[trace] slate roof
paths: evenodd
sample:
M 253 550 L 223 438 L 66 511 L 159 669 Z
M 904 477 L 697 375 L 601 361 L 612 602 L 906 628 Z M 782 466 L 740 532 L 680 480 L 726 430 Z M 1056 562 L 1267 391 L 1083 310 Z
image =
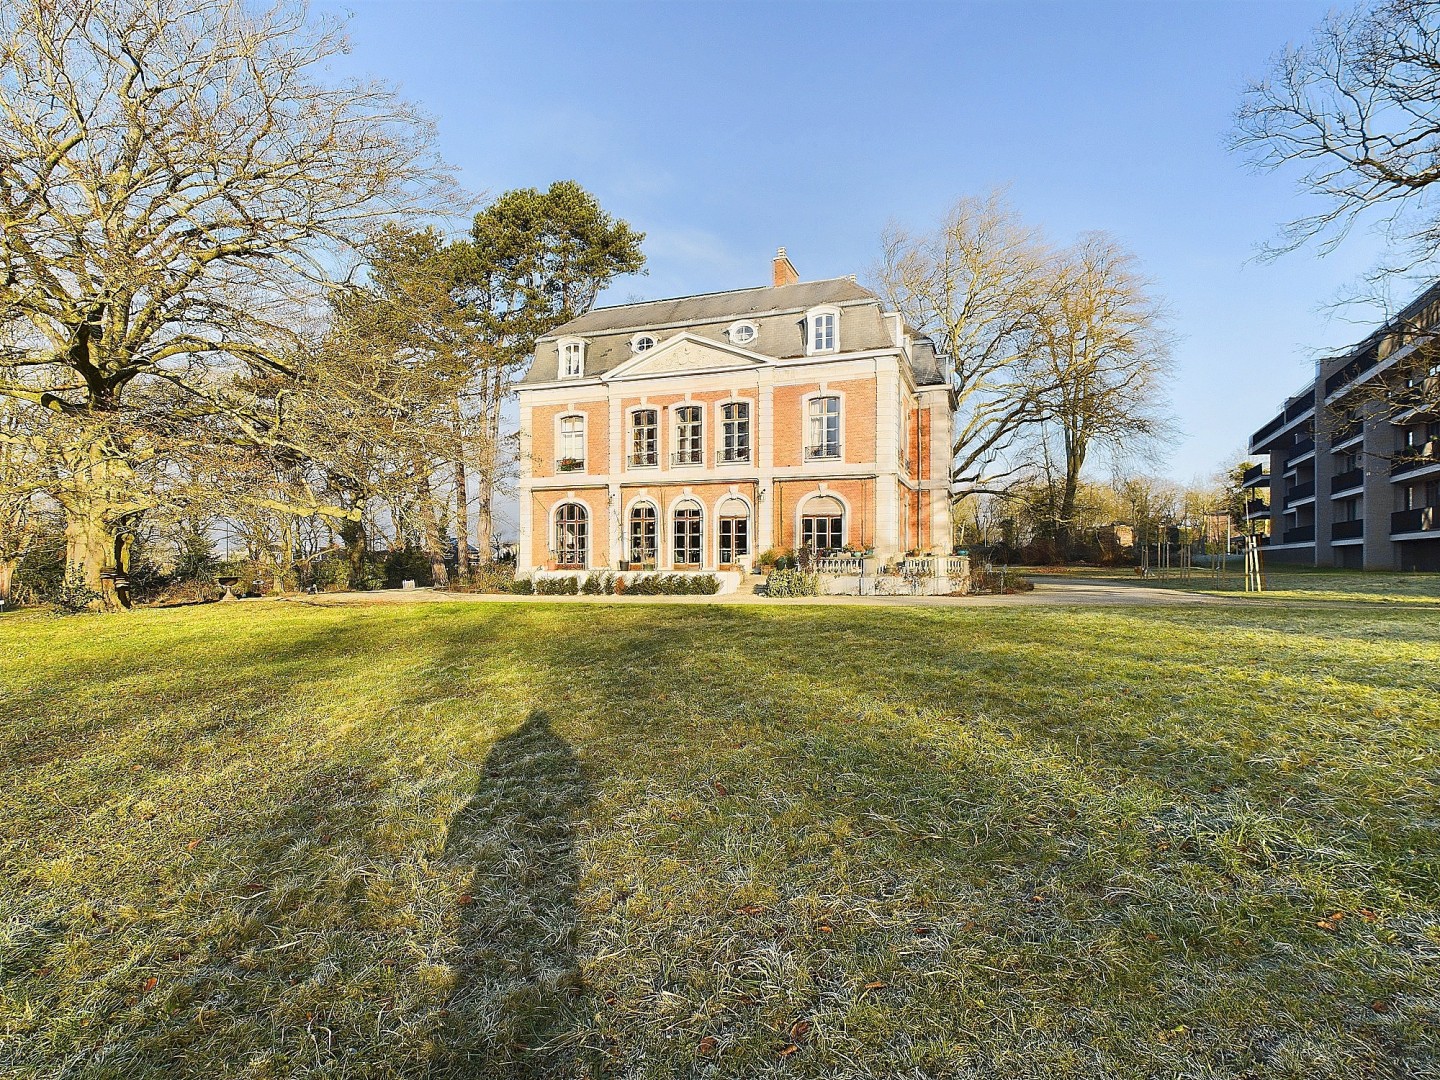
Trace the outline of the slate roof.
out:
M 742 347 L 780 360 L 805 356 L 804 312 L 825 304 L 840 308 L 840 343 L 844 353 L 893 347 L 890 330 L 882 316 L 886 306 L 879 296 L 847 277 L 769 287 L 761 287 L 597 308 L 563 325 L 538 340 L 532 364 L 519 385 L 550 383 L 558 379 L 558 338 L 574 336 L 586 339 L 585 374 L 591 377 L 608 372 L 633 357 L 629 341 L 640 331 L 652 331 L 659 342 L 681 331 L 727 344 L 727 330 L 737 321 L 746 320 L 756 325 L 757 337 Z M 917 385 L 941 383 L 946 379 L 933 345 L 919 337 L 912 348 L 912 369 Z

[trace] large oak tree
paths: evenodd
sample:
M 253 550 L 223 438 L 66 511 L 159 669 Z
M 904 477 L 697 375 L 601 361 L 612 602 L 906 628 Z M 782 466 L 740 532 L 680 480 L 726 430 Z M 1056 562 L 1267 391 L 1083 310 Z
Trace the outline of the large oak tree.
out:
M 165 461 L 220 446 L 251 446 L 303 455 L 286 423 L 283 402 L 245 391 L 245 380 L 269 372 L 289 374 L 288 358 L 297 355 L 294 333 L 332 278 L 345 272 L 351 248 L 383 218 L 430 209 L 445 184 L 427 121 L 386 86 L 326 78 L 323 68 L 347 46 L 336 25 L 311 19 L 304 5 L 283 4 L 258 13 L 240 0 L 16 0 L 0 9 L 0 327 L 8 330 L 0 346 L 1 396 L 45 413 L 53 422 L 30 442 L 57 468 L 54 495 L 67 514 L 67 558 L 97 590 L 124 571 L 125 534 L 160 499 L 156 479 L 177 474 Z M 292 509 L 304 513 L 326 508 L 302 493 Z

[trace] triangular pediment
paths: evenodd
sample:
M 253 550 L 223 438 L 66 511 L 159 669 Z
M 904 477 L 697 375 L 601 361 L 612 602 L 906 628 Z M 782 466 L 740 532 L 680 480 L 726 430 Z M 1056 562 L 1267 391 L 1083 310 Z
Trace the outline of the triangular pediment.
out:
M 634 357 L 602 376 L 606 380 L 717 370 L 758 367 L 769 363 L 768 358 L 741 348 L 686 333 L 681 333 Z

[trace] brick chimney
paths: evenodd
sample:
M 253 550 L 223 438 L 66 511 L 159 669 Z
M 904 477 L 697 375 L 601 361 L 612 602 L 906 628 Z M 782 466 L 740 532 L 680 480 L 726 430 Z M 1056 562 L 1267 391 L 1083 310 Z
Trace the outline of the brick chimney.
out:
M 785 247 L 780 247 L 773 261 L 773 285 L 777 287 L 795 283 L 799 281 L 798 273 L 786 254 Z

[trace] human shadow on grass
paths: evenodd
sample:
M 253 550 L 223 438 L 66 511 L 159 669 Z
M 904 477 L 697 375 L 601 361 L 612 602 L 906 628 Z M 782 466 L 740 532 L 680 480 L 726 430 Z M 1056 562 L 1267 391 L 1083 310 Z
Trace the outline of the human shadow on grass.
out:
M 447 1004 L 445 1024 L 436 1037 L 441 1049 L 429 1073 L 432 1077 L 567 1077 L 595 1072 L 583 1067 L 591 1051 L 583 1047 L 587 1012 L 577 953 L 579 922 L 576 895 L 580 870 L 576 847 L 577 822 L 592 795 L 574 748 L 553 730 L 544 712 L 533 712 L 519 729 L 496 743 L 484 764 L 484 774 L 468 803 L 452 821 L 441 859 L 459 872 L 463 887 L 454 965 L 458 979 Z

